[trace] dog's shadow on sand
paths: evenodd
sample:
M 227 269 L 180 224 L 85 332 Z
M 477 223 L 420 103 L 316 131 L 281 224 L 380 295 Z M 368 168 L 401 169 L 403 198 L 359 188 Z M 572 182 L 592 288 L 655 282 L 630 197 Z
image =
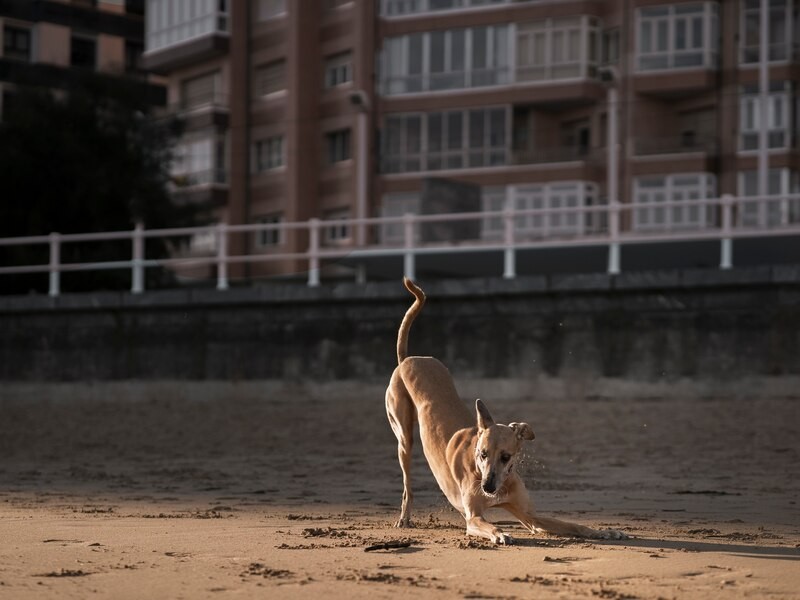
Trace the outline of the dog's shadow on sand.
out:
M 570 539 L 565 545 L 564 540 L 515 537 L 513 545 L 525 547 L 564 549 L 574 546 L 588 544 L 600 546 L 638 548 L 645 549 L 652 549 L 654 558 L 664 558 L 657 553 L 668 550 L 675 551 L 709 553 L 724 553 L 756 558 L 778 559 L 800 561 L 800 548 L 780 546 L 749 545 L 724 542 L 719 542 L 680 540 L 668 540 L 653 538 L 630 538 L 623 540 Z

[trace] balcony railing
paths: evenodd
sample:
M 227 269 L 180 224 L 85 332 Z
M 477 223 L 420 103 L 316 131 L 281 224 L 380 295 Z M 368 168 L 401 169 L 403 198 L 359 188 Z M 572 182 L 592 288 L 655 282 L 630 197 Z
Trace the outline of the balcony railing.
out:
M 584 161 L 593 160 L 600 157 L 602 150 L 594 149 L 582 146 L 562 146 L 558 147 L 527 149 L 516 150 L 512 152 L 513 160 L 513 164 L 519 165 L 530 164 Z
M 150 230 L 138 226 L 131 231 L 0 238 L 0 248 L 12 246 L 49 246 L 49 262 L 45 264 L 0 266 L 0 275 L 48 273 L 50 296 L 60 295 L 60 273 L 122 269 L 131 271 L 131 292 L 144 292 L 144 271 L 148 268 L 187 268 L 212 265 L 216 267 L 218 290 L 228 289 L 228 265 L 277 261 L 306 261 L 309 286 L 319 286 L 321 265 L 325 261 L 347 258 L 354 260 L 387 257 L 402 257 L 404 275 L 414 278 L 416 257 L 443 253 L 470 256 L 477 252 L 502 253 L 504 278 L 516 278 L 516 252 L 532 248 L 565 248 L 585 246 L 608 246 L 609 252 L 608 273 L 620 273 L 620 249 L 622 245 L 655 242 L 720 241 L 720 269 L 732 268 L 732 241 L 737 238 L 800 235 L 800 194 L 763 197 L 732 197 L 676 201 L 659 203 L 660 209 L 671 210 L 692 207 L 717 216 L 700 224 L 670 223 L 644 231 L 620 227 L 634 221 L 635 211 L 652 210 L 650 206 L 619 204 L 501 211 L 354 219 L 326 223 L 316 218 L 301 222 L 264 223 Z M 229 255 L 228 248 L 231 235 L 279 231 L 278 240 L 301 231 L 309 241 L 306 250 L 291 252 L 274 251 L 258 254 Z M 174 257 L 147 260 L 145 253 L 146 239 L 199 236 L 215 236 L 215 254 L 202 257 Z M 63 244 L 129 240 L 132 252 L 130 260 L 83 263 L 63 263 L 60 258 Z M 579 222 L 594 222 L 595 227 L 543 230 L 533 238 L 520 224 L 540 217 L 543 224 L 556 218 L 576 217 Z M 372 240 L 360 246 L 323 246 L 327 228 L 344 226 L 357 233 L 355 239 Z M 448 226 L 471 221 L 478 234 L 447 240 Z M 387 226 L 401 227 L 402 236 L 384 241 L 378 233 Z M 418 229 L 431 226 L 444 235 L 434 238 L 418 235 Z M 482 229 L 496 224 L 502 222 L 502 235 L 485 235 Z
M 227 170 L 223 168 L 215 168 L 188 173 L 174 174 L 171 179 L 171 191 L 176 192 L 197 186 L 214 184 L 221 185 L 225 185 L 228 183 Z
M 638 138 L 634 140 L 634 155 L 640 156 L 670 154 L 696 152 L 700 152 L 711 155 L 717 153 L 718 149 L 718 144 L 716 138 L 704 136 L 698 136 L 691 132 L 686 132 L 679 136 Z

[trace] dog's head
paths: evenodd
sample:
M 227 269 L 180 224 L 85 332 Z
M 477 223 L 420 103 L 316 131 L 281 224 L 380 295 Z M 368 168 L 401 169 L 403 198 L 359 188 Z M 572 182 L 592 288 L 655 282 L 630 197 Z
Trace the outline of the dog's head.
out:
M 534 439 L 534 432 L 528 423 L 512 423 L 508 425 L 496 424 L 482 401 L 478 398 L 476 405 L 478 434 L 475 449 L 475 459 L 476 465 L 481 475 L 481 488 L 486 495 L 493 495 L 500 489 L 508 476 L 513 470 L 516 457 L 522 447 L 524 441 Z

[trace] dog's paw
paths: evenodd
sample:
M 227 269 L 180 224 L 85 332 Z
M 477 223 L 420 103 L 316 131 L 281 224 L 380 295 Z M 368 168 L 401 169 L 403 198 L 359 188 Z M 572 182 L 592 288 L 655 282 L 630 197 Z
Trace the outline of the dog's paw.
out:
M 505 533 L 500 532 L 494 536 L 493 540 L 495 544 L 502 545 L 510 545 L 514 544 L 514 539 L 509 535 Z
M 394 527 L 397 528 L 413 528 L 414 526 L 410 519 L 411 518 L 400 518 L 395 522 Z
M 622 540 L 629 539 L 628 535 L 618 530 L 613 529 L 597 530 L 592 537 L 596 539 L 613 540 Z

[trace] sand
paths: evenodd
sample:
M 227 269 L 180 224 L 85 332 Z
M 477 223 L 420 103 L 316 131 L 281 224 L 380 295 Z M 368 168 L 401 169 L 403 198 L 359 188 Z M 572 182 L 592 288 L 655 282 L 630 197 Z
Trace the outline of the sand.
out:
M 221 383 L 5 384 L 0 389 L 0 598 L 384 598 L 411 595 L 435 598 L 800 598 L 800 444 L 800 396 L 743 393 L 724 396 L 586 395 L 573 399 L 525 396 L 524 387 L 485 382 L 458 382 L 460 393 L 484 398 L 497 421 L 528 420 L 538 435 L 526 451 L 522 472 L 539 512 L 595 526 L 618 528 L 635 537 L 621 541 L 589 541 L 534 535 L 513 524 L 506 513 L 491 514 L 518 543 L 500 548 L 465 535 L 463 521 L 443 499 L 416 445 L 414 529 L 393 529 L 402 490 L 395 442 L 386 422 L 380 384 Z

